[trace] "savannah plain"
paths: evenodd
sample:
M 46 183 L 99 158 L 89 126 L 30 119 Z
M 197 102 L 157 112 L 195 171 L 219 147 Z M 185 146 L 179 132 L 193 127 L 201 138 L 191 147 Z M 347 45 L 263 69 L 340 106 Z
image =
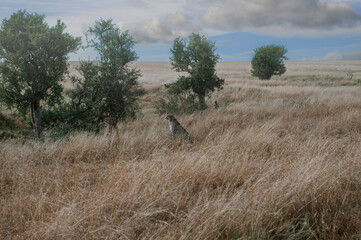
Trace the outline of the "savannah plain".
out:
M 133 122 L 118 124 L 119 133 L 105 131 L 97 135 L 85 132 L 79 132 L 55 141 L 45 136 L 43 141 L 20 138 L 0 141 L 0 239 L 234 239 L 361 239 L 361 61 L 345 61 L 291 62 L 286 62 L 287 72 L 281 76 L 275 76 L 269 81 L 262 81 L 250 76 L 250 62 L 220 62 L 217 66 L 218 75 L 226 80 L 224 89 L 214 93 L 207 102 L 208 110 L 175 117 L 193 137 L 194 144 L 171 137 L 166 119 L 154 112 L 153 103 L 164 90 L 164 84 L 175 81 L 179 73 L 172 71 L 170 63 L 151 63 L 141 62 L 133 64 L 143 72 L 139 80 L 148 93 L 140 100 L 143 116 Z M 66 90 L 72 88 L 69 82 L 64 84 Z M 351 80 L 347 78 L 347 73 L 354 73 Z M 70 63 L 71 72 L 76 63 Z M 219 108 L 213 107 L 216 100 Z

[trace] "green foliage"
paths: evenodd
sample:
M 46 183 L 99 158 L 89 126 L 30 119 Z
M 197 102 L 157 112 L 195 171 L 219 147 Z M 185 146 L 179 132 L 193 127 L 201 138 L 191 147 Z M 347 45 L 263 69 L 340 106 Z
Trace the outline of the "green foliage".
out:
M 64 32 L 65 28 L 65 24 L 58 21 L 56 25 L 50 28 L 44 20 L 44 15 L 31 14 L 23 10 L 13 14 L 9 19 L 4 19 L 1 24 L 0 33 L 0 72 L 1 76 L 0 81 L 0 101 L 4 102 L 9 108 L 16 107 L 18 111 L 24 115 L 31 109 L 31 118 L 37 134 L 39 136 L 41 132 L 41 101 L 45 101 L 52 106 L 61 97 L 62 87 L 60 82 L 64 80 L 64 75 L 68 72 L 67 55 L 71 52 L 77 50 L 80 44 L 80 38 L 75 38 Z
M 205 97 L 216 89 L 222 89 L 224 83 L 224 79 L 219 78 L 216 73 L 215 66 L 220 58 L 219 55 L 215 54 L 215 43 L 209 40 L 204 36 L 194 33 L 187 39 L 181 38 L 179 37 L 175 40 L 171 49 L 172 56 L 170 58 L 173 68 L 178 72 L 184 72 L 188 73 L 187 76 L 180 76 L 177 81 L 177 86 L 183 91 L 191 90 L 198 98 L 199 109 L 203 109 L 206 108 L 205 101 Z
M 174 114 L 191 113 L 195 111 L 199 108 L 199 104 L 197 99 L 194 93 L 190 90 L 184 90 L 178 85 L 179 81 L 174 83 L 164 85 L 166 89 L 165 95 L 161 97 L 155 102 L 155 106 L 156 110 L 159 115 L 166 114 Z
M 80 81 L 77 89 L 71 93 L 72 100 L 81 97 L 80 106 L 84 103 L 84 107 L 92 110 L 92 113 L 98 122 L 106 120 L 114 127 L 118 121 L 124 121 L 135 118 L 140 109 L 137 103 L 138 98 L 146 92 L 140 86 L 137 80 L 141 74 L 139 70 L 130 67 L 129 64 L 137 60 L 138 56 L 133 49 L 135 42 L 133 38 L 129 35 L 128 31 L 121 32 L 119 28 L 114 25 L 111 20 L 101 20 L 96 22 L 94 27 L 89 29 L 89 34 L 93 36 L 92 40 L 87 39 L 90 46 L 96 49 L 100 58 L 100 64 L 95 64 L 88 62 L 82 62 L 79 70 L 85 81 Z
M 32 130 L 26 121 L 22 121 L 16 114 L 4 114 L 0 111 L 0 140 L 8 138 L 18 137 L 22 137 L 31 135 L 32 131 Z
M 15 124 L 10 119 L 6 117 L 0 112 L 0 129 L 9 128 L 13 128 Z
M 272 45 L 265 46 L 258 48 L 254 50 L 255 54 L 251 62 L 252 66 L 252 70 L 251 71 L 252 75 L 257 77 L 262 80 L 268 80 L 274 75 L 281 75 L 286 72 L 286 68 L 283 61 L 289 59 L 284 55 L 287 53 L 287 49 L 281 45 L 277 46 L 272 44 Z
M 123 121 L 134 119 L 140 111 L 140 107 L 137 103 L 138 98 L 145 93 L 137 81 L 140 74 L 139 70 L 130 68 L 129 64 L 137 59 L 138 57 L 133 49 L 135 43 L 132 37 L 127 32 L 122 32 L 113 24 L 111 20 L 101 20 L 96 22 L 94 27 L 89 29 L 87 38 L 89 46 L 94 48 L 97 51 L 101 61 L 97 63 L 91 62 L 81 62 L 77 69 L 83 78 L 73 77 L 73 81 L 76 85 L 75 89 L 69 91 L 67 98 L 69 101 L 65 102 L 51 109 L 46 113 L 46 117 L 48 124 L 56 123 L 61 132 L 67 132 L 68 126 L 72 128 L 86 130 L 99 131 L 103 123 L 108 122 L 110 126 L 115 127 L 118 121 Z

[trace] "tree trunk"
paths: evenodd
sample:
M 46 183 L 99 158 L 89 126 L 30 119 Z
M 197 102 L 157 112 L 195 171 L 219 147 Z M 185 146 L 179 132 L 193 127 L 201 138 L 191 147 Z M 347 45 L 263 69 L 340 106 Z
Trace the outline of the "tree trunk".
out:
M 119 134 L 119 130 L 117 126 L 117 122 L 113 119 L 111 119 L 109 123 L 109 133 L 111 134 L 115 133 L 117 135 Z
M 205 95 L 202 95 L 198 94 L 199 104 L 199 109 L 202 110 L 206 109 L 205 99 Z
M 38 102 L 34 102 L 32 103 L 31 104 L 31 120 L 34 128 L 35 134 L 36 137 L 39 138 L 41 137 L 42 130 L 41 121 L 41 110 L 40 103 Z
M 35 124 L 34 109 L 34 105 L 32 104 L 30 104 L 30 115 L 31 125 L 34 129 Z

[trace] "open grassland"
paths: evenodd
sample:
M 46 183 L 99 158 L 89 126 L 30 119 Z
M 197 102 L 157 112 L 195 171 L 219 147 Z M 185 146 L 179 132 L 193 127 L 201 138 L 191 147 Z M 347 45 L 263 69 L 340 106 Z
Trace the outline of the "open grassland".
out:
M 361 62 L 349 61 L 345 62 L 287 62 L 288 72 L 280 77 L 275 77 L 270 81 L 260 81 L 250 76 L 250 63 L 219 63 L 218 71 L 226 80 L 225 89 L 212 95 L 207 111 L 176 117 L 193 136 L 194 144 L 173 139 L 170 135 L 166 121 L 155 114 L 151 104 L 162 90 L 163 83 L 174 81 L 178 75 L 171 70 L 169 63 L 136 63 L 143 75 L 140 80 L 149 93 L 142 99 L 144 117 L 135 122 L 118 124 L 119 133 L 105 133 L 98 135 L 78 133 L 57 141 L 13 140 L 2 141 L 0 147 L 0 238 L 5 239 L 343 239 L 361 239 Z M 346 75 L 349 71 L 354 74 L 353 80 L 348 80 Z M 220 107 L 214 110 L 213 103 L 216 99 Z

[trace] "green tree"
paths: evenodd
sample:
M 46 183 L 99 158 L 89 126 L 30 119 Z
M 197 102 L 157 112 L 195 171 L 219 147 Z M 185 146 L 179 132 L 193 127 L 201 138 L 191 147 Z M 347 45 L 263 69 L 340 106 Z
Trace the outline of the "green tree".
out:
M 56 25 L 50 28 L 44 20 L 45 15 L 31 14 L 24 10 L 20 10 L 9 18 L 3 20 L 0 29 L 0 72 L 1 76 L 0 81 L 0 101 L 4 102 L 9 108 L 15 107 L 23 114 L 30 110 L 30 117 L 37 137 L 40 137 L 42 130 L 41 115 L 42 101 L 47 101 L 48 104 L 53 104 L 57 98 L 61 97 L 62 87 L 60 82 L 64 80 L 64 75 L 68 72 L 67 56 L 69 53 L 77 50 L 80 44 L 81 39 L 73 37 L 64 31 L 66 27 L 59 19 Z
M 140 109 L 137 101 L 144 93 L 144 89 L 140 87 L 137 78 L 141 75 L 139 70 L 128 66 L 139 58 L 133 49 L 135 42 L 127 31 L 121 32 L 119 28 L 114 25 L 111 20 L 100 20 L 95 23 L 94 27 L 89 29 L 87 39 L 89 46 L 94 48 L 97 52 L 101 61 L 96 63 L 90 62 L 82 62 L 78 70 L 84 79 L 77 79 L 78 87 L 69 93 L 73 104 L 79 114 L 86 113 L 87 117 L 82 114 L 80 118 L 88 122 L 99 123 L 103 121 L 108 121 L 111 127 L 115 127 L 118 121 L 124 121 L 128 119 L 134 119 Z
M 254 50 L 255 54 L 251 62 L 252 66 L 252 70 L 251 71 L 252 75 L 257 77 L 262 80 L 268 80 L 274 75 L 281 75 L 286 72 L 286 68 L 283 61 L 289 59 L 284 55 L 287 53 L 287 49 L 281 45 L 277 46 L 272 44 L 273 45 L 263 46 L 258 48 Z
M 224 83 L 224 79 L 218 78 L 215 68 L 220 56 L 215 53 L 215 42 L 210 41 L 204 36 L 194 33 L 187 39 L 178 37 L 173 43 L 171 50 L 172 55 L 170 58 L 172 66 L 177 72 L 185 72 L 189 74 L 186 76 L 180 76 L 177 81 L 176 85 L 185 91 L 190 90 L 198 97 L 199 103 L 199 108 L 202 109 L 206 108 L 205 99 L 206 95 L 214 91 L 223 87 Z

